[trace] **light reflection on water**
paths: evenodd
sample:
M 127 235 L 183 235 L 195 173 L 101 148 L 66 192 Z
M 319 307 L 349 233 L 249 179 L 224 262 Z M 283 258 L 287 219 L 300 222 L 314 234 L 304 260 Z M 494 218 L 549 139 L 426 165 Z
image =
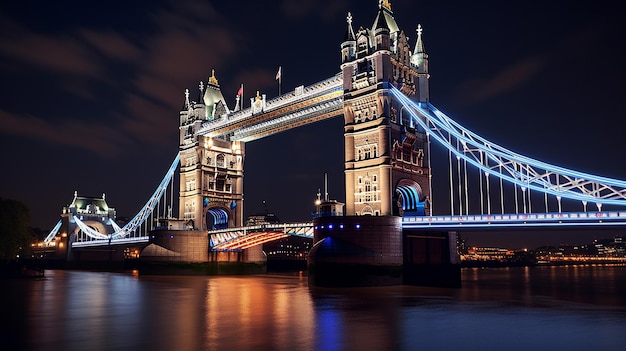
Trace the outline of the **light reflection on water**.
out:
M 44 279 L 33 281 L 3 281 L 0 339 L 13 341 L 15 349 L 38 350 L 398 350 L 461 349 L 465 350 L 592 349 L 597 350 L 623 348 L 623 330 L 626 325 L 626 266 L 569 266 L 554 267 L 479 269 L 464 269 L 462 289 L 443 289 L 403 286 L 353 289 L 309 289 L 305 277 L 298 275 L 218 276 L 141 276 L 119 273 L 70 271 L 47 271 Z

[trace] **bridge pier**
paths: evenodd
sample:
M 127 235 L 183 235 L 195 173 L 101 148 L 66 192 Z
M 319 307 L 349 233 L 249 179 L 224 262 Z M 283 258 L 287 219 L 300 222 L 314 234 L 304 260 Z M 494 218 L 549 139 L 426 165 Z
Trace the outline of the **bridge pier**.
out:
M 308 277 L 310 286 L 335 287 L 394 285 L 402 284 L 402 236 L 401 217 L 391 216 L 353 216 L 333 217 L 316 217 L 313 222 L 314 228 L 314 243 L 308 257 Z
M 397 216 L 346 216 L 344 217 L 321 217 L 314 219 L 314 245 L 308 256 L 308 273 L 309 285 L 323 287 L 347 287 L 401 285 L 401 284 L 427 286 L 461 287 L 460 267 L 456 247 L 456 234 L 446 232 L 402 231 L 402 218 Z
M 255 274 L 267 272 L 266 258 L 261 245 L 238 251 L 226 252 L 210 251 L 209 238 L 206 231 L 200 230 L 154 230 L 149 233 L 149 243 L 142 251 L 140 255 L 140 273 L 155 274 Z
M 461 287 L 461 277 L 460 262 L 457 250 L 457 232 L 425 230 L 414 230 L 403 229 L 403 256 L 404 258 L 403 277 L 404 284 L 410 285 L 429 286 L 448 287 L 457 288 Z
M 258 274 L 267 272 L 267 259 L 261 244 L 253 247 L 239 251 L 226 252 L 214 251 L 209 252 L 209 261 L 213 266 L 215 270 L 214 274 Z

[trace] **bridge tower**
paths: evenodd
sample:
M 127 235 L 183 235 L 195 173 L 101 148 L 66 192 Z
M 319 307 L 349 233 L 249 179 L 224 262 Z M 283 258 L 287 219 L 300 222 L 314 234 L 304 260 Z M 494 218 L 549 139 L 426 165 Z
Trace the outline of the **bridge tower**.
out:
M 105 193 L 101 198 L 80 196 L 76 190 L 72 201 L 68 206 L 63 206 L 61 217 L 62 224 L 60 230 L 60 243 L 57 243 L 59 253 L 66 256 L 66 261 L 83 260 L 100 260 L 104 261 L 110 259 L 111 251 L 100 250 L 99 255 L 85 252 L 73 252 L 72 243 L 86 241 L 92 240 L 82 231 L 77 221 L 81 221 L 85 225 L 90 228 L 103 235 L 108 235 L 116 230 L 111 224 L 116 220 L 116 213 L 115 209 L 109 206 L 105 199 Z
M 414 124 L 408 113 L 403 116 L 403 105 L 392 96 L 391 90 L 394 86 L 418 103 L 429 101 L 429 87 L 428 58 L 422 40 L 422 27 L 418 26 L 415 48 L 411 51 L 408 37 L 397 26 L 389 0 L 380 0 L 378 12 L 371 28 L 360 28 L 355 32 L 352 26 L 352 16 L 348 12 L 346 33 L 341 46 L 341 67 L 343 79 L 343 96 L 346 203 L 345 217 L 320 217 L 314 219 L 314 245 L 308 256 L 309 283 L 316 286 L 346 286 L 407 284 L 453 286 L 460 284 L 460 270 L 454 258 L 456 254 L 454 233 L 425 231 L 419 232 L 403 231 L 402 217 L 406 215 L 430 215 L 430 172 L 427 135 Z
M 352 15 L 348 13 L 346 34 L 341 46 L 344 98 L 344 103 L 346 215 L 367 215 L 378 216 L 411 214 L 430 215 L 430 176 L 425 133 L 417 129 L 408 116 L 403 116 L 403 108 L 389 93 L 392 84 L 415 101 L 424 102 L 429 101 L 428 80 L 428 56 L 425 52 L 422 40 L 422 28 L 418 25 L 415 49 L 411 51 L 408 38 L 395 22 L 389 0 L 379 2 L 379 10 L 371 28 L 360 28 L 355 32 L 352 26 Z
M 244 142 L 205 136 L 197 133 L 203 123 L 211 121 L 217 117 L 230 112 L 213 71 L 206 85 L 200 82 L 198 102 L 190 100 L 189 91 L 185 91 L 185 103 L 180 115 L 180 152 L 181 158 L 179 208 L 179 218 L 184 219 L 192 229 L 210 230 L 231 227 L 239 227 L 243 225 L 243 176 Z

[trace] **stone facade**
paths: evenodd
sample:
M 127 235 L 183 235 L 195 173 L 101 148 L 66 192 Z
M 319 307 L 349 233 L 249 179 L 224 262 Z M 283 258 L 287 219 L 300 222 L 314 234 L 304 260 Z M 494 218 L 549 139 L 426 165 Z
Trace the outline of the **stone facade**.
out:
M 204 84 L 200 85 L 200 102 L 190 101 L 188 91 L 186 95 L 185 107 L 180 113 L 180 173 L 179 218 L 186 220 L 192 228 L 203 230 L 217 229 L 242 226 L 244 222 L 243 217 L 243 164 L 245 153 L 245 142 L 208 137 L 197 133 L 203 123 L 229 111 L 214 74 L 210 77 L 204 92 Z
M 424 131 L 418 130 L 410 119 L 402 114 L 403 107 L 389 95 L 392 84 L 415 101 L 428 101 L 428 57 L 424 51 L 419 27 L 415 50 L 411 52 L 407 36 L 397 27 L 389 2 L 381 2 L 379 11 L 371 29 L 360 28 L 356 33 L 352 27 L 352 18 L 349 13 L 345 39 L 341 46 L 344 98 L 346 215 L 372 215 L 377 216 L 402 215 L 405 210 L 429 214 L 430 173 L 426 135 Z M 399 186 L 415 189 L 406 191 L 399 191 Z M 405 206 L 409 202 L 420 206 Z M 408 200 L 407 196 L 415 197 Z

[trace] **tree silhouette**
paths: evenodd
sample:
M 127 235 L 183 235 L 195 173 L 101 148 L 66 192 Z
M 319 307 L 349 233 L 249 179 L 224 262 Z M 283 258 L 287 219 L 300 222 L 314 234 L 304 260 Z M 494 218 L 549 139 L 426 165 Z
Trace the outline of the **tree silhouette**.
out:
M 30 242 L 32 238 L 31 231 L 29 227 L 30 221 L 30 212 L 27 206 L 20 202 L 15 200 L 0 198 L 0 260 L 7 261 L 13 261 L 17 259 L 17 255 L 21 250 L 29 248 Z

